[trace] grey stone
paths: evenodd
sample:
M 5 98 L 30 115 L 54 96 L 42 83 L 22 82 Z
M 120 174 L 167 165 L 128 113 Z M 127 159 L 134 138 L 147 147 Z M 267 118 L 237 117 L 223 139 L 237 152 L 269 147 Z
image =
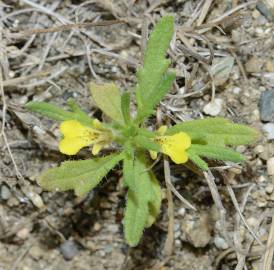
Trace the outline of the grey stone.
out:
M 73 241 L 69 240 L 61 244 L 60 249 L 60 251 L 63 256 L 65 260 L 69 260 L 73 259 L 74 256 L 79 252 L 77 244 Z
M 263 126 L 262 128 L 263 130 L 266 134 L 268 140 L 273 140 L 274 138 L 274 123 L 268 123 L 264 125 Z
M 256 7 L 258 11 L 270 21 L 274 21 L 274 13 L 273 6 L 272 6 L 268 3 L 270 2 L 265 0 L 261 0 L 257 3 Z
M 11 193 L 9 189 L 6 185 L 2 185 L 1 190 L 1 197 L 3 200 L 7 200 L 11 197 Z
M 260 99 L 259 105 L 260 109 L 260 116 L 262 121 L 267 122 L 274 122 L 274 90 L 269 90 L 262 92 Z

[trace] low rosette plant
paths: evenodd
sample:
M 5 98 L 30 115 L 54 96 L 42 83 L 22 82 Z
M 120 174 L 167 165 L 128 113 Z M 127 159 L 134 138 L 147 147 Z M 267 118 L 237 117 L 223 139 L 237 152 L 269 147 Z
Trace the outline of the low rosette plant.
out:
M 156 159 L 159 153 L 169 156 L 174 163 L 181 164 L 191 161 L 202 170 L 208 170 L 208 166 L 204 158 L 226 161 L 242 162 L 244 157 L 227 146 L 246 145 L 257 138 L 257 132 L 251 128 L 243 125 L 235 124 L 224 118 L 209 118 L 184 122 L 170 127 L 163 126 L 153 132 L 146 127 L 146 119 L 154 113 L 154 109 L 172 86 L 176 74 L 168 68 L 171 62 L 165 56 L 174 32 L 174 20 L 172 16 L 166 16 L 161 19 L 152 32 L 147 44 L 143 66 L 137 71 L 137 85 L 134 99 L 127 90 L 121 94 L 120 90 L 113 84 L 98 85 L 94 83 L 90 83 L 90 90 L 94 101 L 104 114 L 109 117 L 110 121 L 104 122 L 91 118 L 72 100 L 68 101 L 69 110 L 64 110 L 54 105 L 43 102 L 31 102 L 27 104 L 26 108 L 50 118 L 61 122 L 60 131 L 63 137 L 59 145 L 60 152 L 67 155 L 76 155 L 83 147 L 90 147 L 93 157 L 111 145 L 114 150 L 108 155 L 88 159 L 63 162 L 60 167 L 50 169 L 42 173 L 38 182 L 44 189 L 51 191 L 59 191 L 74 190 L 77 196 L 84 196 L 100 182 L 104 176 L 120 162 L 123 162 L 123 179 L 124 187 L 128 189 L 126 207 L 124 215 L 124 230 L 127 243 L 132 246 L 136 246 L 139 242 L 145 228 L 153 224 L 160 210 L 161 202 L 161 187 L 151 168 L 152 159 Z M 133 117 L 130 109 L 130 105 L 136 99 L 137 113 Z

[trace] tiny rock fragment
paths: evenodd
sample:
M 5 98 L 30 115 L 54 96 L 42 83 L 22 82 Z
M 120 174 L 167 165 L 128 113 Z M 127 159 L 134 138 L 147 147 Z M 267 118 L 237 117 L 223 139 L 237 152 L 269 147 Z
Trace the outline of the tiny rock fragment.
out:
M 214 78 L 214 82 L 216 86 L 222 85 L 223 84 L 228 80 L 234 64 L 234 58 L 230 56 L 226 56 L 228 57 L 220 58 L 214 58 L 212 65 L 210 69 L 211 72 Z
M 270 176 L 274 175 L 274 157 L 272 157 L 268 159 L 267 162 L 267 172 L 269 176 Z
M 263 92 L 262 91 L 259 104 L 260 110 L 260 116 L 262 121 L 267 122 L 274 122 L 274 90 L 267 90 Z
M 268 140 L 273 140 L 274 138 L 274 123 L 268 123 L 264 125 L 263 126 L 262 128 L 263 130 L 266 134 Z
M 185 216 L 186 213 L 186 209 L 182 207 L 182 208 L 179 209 L 178 213 L 181 217 Z
M 63 256 L 65 260 L 69 260 L 73 259 L 74 256 L 79 252 L 77 244 L 73 241 L 69 240 L 61 244 L 60 249 L 60 251 Z
M 217 248 L 223 250 L 228 249 L 229 247 L 229 246 L 225 240 L 226 239 L 221 238 L 223 237 L 216 236 L 214 239 L 214 243 Z
M 28 195 L 28 197 L 36 207 L 40 209 L 44 207 L 45 206 L 41 197 L 39 194 L 32 192 L 28 192 L 27 197 Z
M 221 111 L 222 107 L 222 103 L 223 103 L 222 99 L 216 98 L 214 100 L 210 102 L 206 105 L 205 106 L 203 110 L 206 114 L 213 116 L 217 116 Z
M 7 200 L 11 197 L 11 193 L 9 189 L 6 185 L 2 185 L 1 188 L 0 196 L 2 200 Z
M 17 232 L 16 236 L 23 240 L 27 239 L 29 235 L 30 232 L 28 228 L 23 228 Z
M 211 229 L 209 219 L 207 213 L 202 213 L 197 217 L 190 216 L 190 215 L 186 216 L 182 224 L 181 229 L 185 235 L 186 241 L 187 241 L 195 247 L 197 248 L 204 247 L 208 244 L 211 238 Z
M 245 68 L 248 73 L 257 73 L 262 72 L 263 67 L 265 63 L 264 60 L 256 56 L 251 57 L 247 62 L 246 61 Z
M 274 21 L 274 1 L 272 0 L 259 0 L 256 6 L 257 10 L 270 21 Z

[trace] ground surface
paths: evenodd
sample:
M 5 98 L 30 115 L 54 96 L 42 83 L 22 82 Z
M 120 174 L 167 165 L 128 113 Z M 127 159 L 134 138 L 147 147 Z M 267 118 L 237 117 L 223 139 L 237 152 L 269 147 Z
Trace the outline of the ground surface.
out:
M 173 122 L 199 118 L 207 114 L 224 116 L 236 122 L 248 124 L 262 131 L 266 124 L 261 121 L 259 101 L 262 92 L 269 90 L 274 86 L 273 29 L 273 1 L 259 1 L 258 5 L 237 0 L 213 1 L 148 1 L 109 1 L 76 1 L 22 0 L 18 1 L 0 1 L 0 51 L 1 77 L 0 123 L 5 124 L 1 134 L 0 183 L 0 269 L 44 270 L 83 269 L 99 270 L 104 269 L 178 269 L 182 270 L 223 269 L 259 269 L 270 270 L 272 247 L 265 249 L 267 242 L 272 243 L 274 236 L 270 234 L 272 221 L 274 196 L 273 179 L 267 172 L 267 162 L 274 153 L 273 140 L 264 133 L 254 145 L 236 149 L 247 156 L 247 161 L 241 166 L 214 164 L 213 173 L 227 215 L 222 216 L 213 201 L 206 180 L 185 168 L 171 165 L 172 181 L 177 190 L 197 208 L 197 212 L 186 209 L 180 200 L 174 196 L 174 231 L 175 245 L 172 256 L 167 256 L 164 251 L 168 225 L 167 200 L 163 200 L 161 214 L 156 224 L 145 232 L 142 242 L 137 248 L 129 249 L 123 240 L 122 219 L 125 192 L 120 184 L 121 173 L 119 168 L 109 175 L 105 181 L 84 199 L 80 200 L 71 193 L 52 193 L 42 191 L 35 181 L 43 169 L 58 165 L 65 157 L 58 153 L 58 124 L 25 111 L 23 107 L 26 102 L 35 100 L 52 102 L 63 106 L 69 97 L 75 98 L 85 110 L 92 114 L 100 115 L 89 95 L 87 84 L 92 80 L 98 82 L 102 81 L 115 82 L 123 89 L 134 89 L 136 67 L 141 63 L 144 35 L 160 17 L 167 13 L 175 15 L 177 30 L 169 52 L 177 77 L 176 83 L 157 111 L 159 118 Z M 64 24 L 116 20 L 123 18 L 126 23 L 111 26 L 91 27 L 46 33 L 30 32 L 34 29 L 47 29 Z M 256 241 L 239 217 L 232 200 L 234 194 L 238 202 L 245 221 L 257 236 Z M 159 162 L 154 168 L 162 184 L 164 195 L 163 163 Z M 216 89 L 215 104 L 210 103 L 205 109 L 213 94 L 213 83 Z M 229 185 L 225 186 L 223 172 L 229 174 Z M 268 122 L 274 122 L 270 112 L 266 112 Z M 225 217 L 225 228 L 220 222 Z M 81 158 L 87 157 L 87 152 L 83 152 Z

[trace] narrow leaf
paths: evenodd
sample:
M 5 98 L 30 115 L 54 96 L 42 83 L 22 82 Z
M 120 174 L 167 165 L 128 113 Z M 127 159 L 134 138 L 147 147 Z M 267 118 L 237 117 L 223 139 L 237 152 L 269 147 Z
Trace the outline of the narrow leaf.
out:
M 125 187 L 128 187 L 133 190 L 135 189 L 135 183 L 134 176 L 135 178 L 134 165 L 134 157 L 126 154 L 124 159 L 123 162 L 123 183 Z
M 196 165 L 201 169 L 204 170 L 208 170 L 208 166 L 206 162 L 199 157 L 195 152 L 194 150 L 193 152 L 191 148 L 187 151 L 189 159 Z
M 134 191 L 130 190 L 128 192 L 126 208 L 125 213 L 124 223 L 125 237 L 128 244 L 133 247 L 138 245 L 139 242 L 141 238 L 148 219 L 149 214 L 149 210 L 147 202 L 140 205 L 139 206 L 136 202 Z
M 168 48 L 173 35 L 174 29 L 174 18 L 171 16 L 165 16 L 157 23 L 149 38 L 145 52 L 143 69 L 142 67 L 137 73 L 138 84 L 136 90 L 136 96 L 138 108 L 138 111 L 142 110 L 146 105 L 151 94 L 156 92 L 156 87 L 158 87 L 162 77 L 166 72 L 170 63 L 170 60 L 166 59 L 165 55 Z
M 67 161 L 62 163 L 60 167 L 50 169 L 46 171 L 39 177 L 38 182 L 44 189 L 51 191 L 59 191 L 74 190 L 77 196 L 83 196 L 98 184 L 105 175 L 123 158 L 123 154 L 114 154 L 101 158 L 96 158 L 87 160 L 73 161 Z
M 131 189 L 132 183 L 129 187 L 124 222 L 124 227 L 125 237 L 129 245 L 133 246 L 137 245 L 142 235 L 143 231 L 147 224 L 149 217 L 149 203 L 155 201 L 155 197 L 154 190 L 152 183 L 151 175 L 148 169 L 147 169 L 145 157 L 143 153 L 138 153 L 133 162 L 133 166 L 134 170 L 133 178 L 129 181 L 134 183 L 134 189 Z
M 198 145 L 192 144 L 190 148 L 191 151 L 197 155 L 200 156 L 214 159 L 226 161 L 240 162 L 244 160 L 244 157 L 239 153 L 232 150 L 231 149 L 220 146 L 210 145 Z
M 146 102 L 142 108 L 141 110 L 138 110 L 137 121 L 145 118 L 152 114 L 153 110 L 155 107 L 162 99 L 170 89 L 171 88 L 176 76 L 175 73 L 171 72 L 167 72 L 161 79 L 158 85 L 151 92 Z
M 73 113 L 82 119 L 87 122 L 90 122 L 91 120 L 91 119 L 86 112 L 84 112 L 76 102 L 71 98 L 70 97 L 67 101 L 67 105 L 69 106 Z
M 159 215 L 161 204 L 162 199 L 162 195 L 161 188 L 157 179 L 154 174 L 151 173 L 151 185 L 153 189 L 155 195 L 153 201 L 152 200 L 149 204 L 149 214 L 146 226 L 147 228 L 151 226 L 155 221 L 158 215 Z
M 124 124 L 124 119 L 123 114 L 121 108 L 121 96 L 120 92 L 118 88 L 115 84 L 112 83 L 100 85 L 94 83 L 90 83 L 90 90 L 93 98 L 98 107 L 108 116 L 113 120 L 120 124 Z
M 122 95 L 121 100 L 121 108 L 124 119 L 124 122 L 127 124 L 131 123 L 130 122 L 130 94 L 127 92 L 126 92 Z
M 55 105 L 44 102 L 30 102 L 25 105 L 25 108 L 31 111 L 38 113 L 51 119 L 59 121 L 72 120 L 77 120 L 83 124 L 84 125 L 88 125 L 88 126 L 92 125 L 92 118 L 90 118 L 86 113 L 85 116 L 83 110 L 81 114 L 77 112 L 72 112 L 66 111 L 62 109 Z
M 161 149 L 160 145 L 156 143 L 155 143 L 150 139 L 146 137 L 142 136 L 139 135 L 134 138 L 134 143 L 135 141 L 136 145 L 147 150 L 149 150 L 159 152 Z
M 227 145 L 242 145 L 250 143 L 254 141 L 258 137 L 258 133 L 256 130 L 245 125 L 235 124 L 226 119 L 222 118 L 207 118 L 205 119 L 188 121 L 175 125 L 167 130 L 166 135 L 172 135 L 182 131 L 189 134 L 193 143 L 204 144 Z

